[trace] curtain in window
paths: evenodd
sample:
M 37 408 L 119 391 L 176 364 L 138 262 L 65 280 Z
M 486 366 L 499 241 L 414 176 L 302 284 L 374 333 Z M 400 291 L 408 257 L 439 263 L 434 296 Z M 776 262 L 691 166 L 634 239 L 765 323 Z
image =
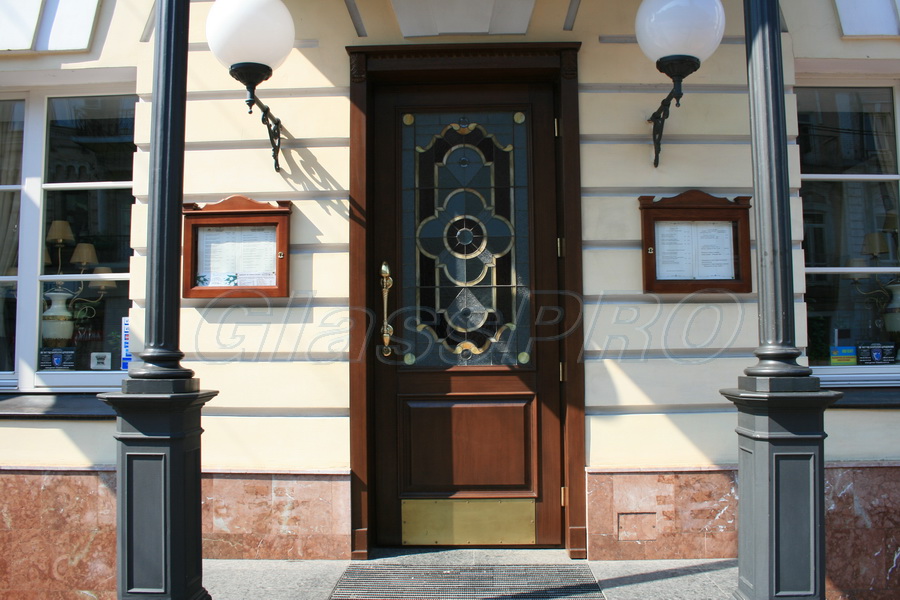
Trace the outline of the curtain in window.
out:
M 0 185 L 19 185 L 21 180 L 22 136 L 21 101 L 0 101 Z M 0 275 L 12 275 L 16 273 L 18 250 L 18 230 L 20 206 L 20 191 L 0 191 Z M 5 284 L 0 290 L 0 345 L 5 349 L 0 352 L 0 370 L 5 371 L 12 370 L 15 298 L 15 288 L 13 284 Z

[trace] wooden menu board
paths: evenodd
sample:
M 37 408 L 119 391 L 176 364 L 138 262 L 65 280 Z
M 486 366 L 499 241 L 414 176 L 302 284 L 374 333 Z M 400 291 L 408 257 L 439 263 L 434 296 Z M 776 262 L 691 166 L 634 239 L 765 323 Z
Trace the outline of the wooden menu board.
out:
M 220 202 L 201 207 L 195 203 L 184 207 L 184 244 L 183 297 L 188 298 L 210 298 L 224 296 L 237 298 L 254 297 L 286 297 L 289 293 L 289 225 L 291 202 L 278 202 L 277 206 L 264 202 L 258 202 L 243 196 L 231 196 Z
M 738 197 L 732 201 L 725 198 L 717 198 L 698 190 L 691 190 L 671 198 L 656 199 L 653 195 L 639 197 L 642 225 L 644 291 L 660 293 L 690 293 L 700 291 L 727 291 L 739 293 L 751 292 L 752 286 L 750 264 L 749 197 Z

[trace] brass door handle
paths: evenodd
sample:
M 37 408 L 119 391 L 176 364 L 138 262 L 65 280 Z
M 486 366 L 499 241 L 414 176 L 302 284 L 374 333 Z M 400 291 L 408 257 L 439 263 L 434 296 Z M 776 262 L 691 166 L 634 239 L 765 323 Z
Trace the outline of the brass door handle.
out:
M 380 273 L 382 279 L 381 283 L 383 302 L 383 324 L 381 329 L 383 345 L 381 350 L 384 357 L 391 356 L 392 350 L 390 346 L 391 337 L 393 334 L 393 329 L 388 320 L 388 299 L 389 291 L 393 284 L 393 280 L 390 274 L 390 269 L 387 262 L 383 262 Z

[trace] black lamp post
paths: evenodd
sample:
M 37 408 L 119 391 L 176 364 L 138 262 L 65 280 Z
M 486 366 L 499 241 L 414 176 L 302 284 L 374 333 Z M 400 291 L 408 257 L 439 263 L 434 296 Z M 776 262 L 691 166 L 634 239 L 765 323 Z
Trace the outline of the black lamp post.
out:
M 184 355 L 179 348 L 181 298 L 180 275 L 181 261 L 185 115 L 190 0 L 157 0 L 149 200 L 148 240 L 144 348 L 119 392 L 99 395 L 117 412 L 117 584 L 119 600 L 210 600 L 202 584 L 201 483 L 201 407 L 218 392 L 201 390 L 193 371 L 179 364 Z M 219 4 L 258 11 L 243 18 L 240 40 L 248 36 L 264 48 L 273 41 L 272 32 L 289 30 L 288 50 L 279 49 L 285 56 L 293 45 L 293 26 L 290 14 L 279 0 L 218 0 L 210 14 L 223 12 Z M 261 107 L 266 125 L 270 111 L 255 98 L 255 86 L 270 75 L 277 63 L 264 54 L 249 57 L 244 63 L 260 63 L 233 69 L 245 79 L 251 102 Z M 278 24 L 259 30 L 259 10 L 275 18 Z M 270 130 L 275 153 L 279 136 Z
M 157 0 L 149 194 L 148 240 L 144 348 L 122 385 L 122 391 L 98 396 L 117 412 L 117 584 L 119 600 L 207 600 L 211 598 L 202 585 L 202 558 L 200 464 L 200 409 L 218 392 L 201 390 L 192 370 L 179 364 L 184 355 L 179 348 L 180 311 L 181 215 L 183 191 L 185 114 L 189 0 Z
M 268 106 L 260 101 L 255 92 L 257 86 L 271 77 L 273 72 L 287 57 L 294 44 L 295 31 L 291 14 L 281 0 L 217 0 L 211 9 L 208 17 L 206 31 L 210 49 L 219 61 L 228 68 L 231 75 L 246 87 L 248 93 L 246 101 L 251 113 L 254 105 L 260 109 L 262 122 L 266 125 L 272 148 L 275 170 L 280 171 L 278 156 L 281 142 L 281 120 L 273 115 Z
M 701 63 L 714 53 L 721 41 L 724 33 L 725 15 L 720 0 L 644 0 L 638 9 L 635 26 L 638 43 L 646 56 L 656 63 L 657 69 L 672 79 L 674 87 L 648 121 L 653 124 L 654 167 L 658 167 L 664 124 L 669 115 L 671 103 L 674 99 L 678 107 L 683 94 L 682 81 L 700 67 Z
M 744 0 L 756 227 L 760 346 L 754 351 L 759 363 L 746 369 L 736 389 L 720 390 L 738 408 L 739 486 L 739 582 L 734 595 L 737 600 L 768 600 L 772 598 L 825 600 L 824 409 L 842 396 L 837 392 L 822 390 L 808 367 L 797 362 L 802 352 L 795 346 L 795 327 L 788 153 L 782 60 L 779 0 Z

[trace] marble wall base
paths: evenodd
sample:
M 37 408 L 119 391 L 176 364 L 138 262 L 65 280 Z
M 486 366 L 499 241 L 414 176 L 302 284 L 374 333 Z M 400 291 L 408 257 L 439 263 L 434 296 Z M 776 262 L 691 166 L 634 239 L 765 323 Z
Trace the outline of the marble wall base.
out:
M 0 600 L 74 600 L 79 599 L 116 600 L 116 474 L 112 471 L 2 471 L 0 480 Z M 205 558 L 261 559 L 348 559 L 350 554 L 350 484 L 348 475 L 245 475 L 217 474 L 202 476 L 203 550 Z
M 115 599 L 115 472 L 1 470 L 0 479 L 0 600 L 91 598 L 111 600 Z M 587 472 L 589 560 L 705 558 L 734 558 L 737 551 L 737 491 L 735 470 L 663 472 Z M 211 558 L 252 559 L 348 559 L 350 554 L 350 484 L 348 475 L 307 474 L 303 475 L 205 474 L 202 481 L 204 557 Z M 900 465 L 882 466 L 876 464 L 826 467 L 827 600 L 895 600 L 900 597 Z
M 834 467 L 826 468 L 825 504 L 826 508 L 826 587 L 828 600 L 895 600 L 900 598 L 900 466 L 888 467 Z
M 733 558 L 737 556 L 737 473 L 733 468 L 701 471 L 607 472 L 592 469 L 587 473 L 588 511 L 588 560 L 621 560 L 703 558 Z M 895 600 L 900 598 L 900 466 L 879 466 L 875 464 L 864 466 L 826 466 L 826 592 L 828 600 Z
M 350 481 L 347 475 L 225 475 L 204 476 L 202 483 L 203 511 L 203 550 L 205 558 L 226 559 L 350 559 Z
M 114 472 L 72 472 L 0 471 L 0 600 L 18 600 L 94 598 L 105 600 L 115 600 L 115 523 L 116 505 Z
M 734 470 L 716 472 L 588 473 L 588 560 L 630 560 L 684 558 L 723 558 L 736 556 L 737 544 L 737 496 Z

